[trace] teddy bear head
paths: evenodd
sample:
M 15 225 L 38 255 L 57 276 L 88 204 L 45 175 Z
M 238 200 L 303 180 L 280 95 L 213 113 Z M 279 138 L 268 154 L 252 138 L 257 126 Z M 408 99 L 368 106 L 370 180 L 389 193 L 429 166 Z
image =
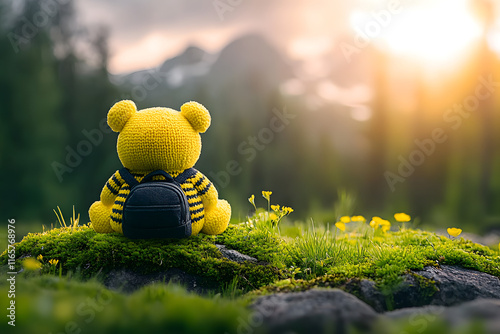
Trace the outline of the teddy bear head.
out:
M 115 104 L 109 111 L 107 117 L 108 124 L 112 130 L 119 133 L 117 144 L 118 155 L 124 167 L 137 172 L 145 172 L 159 169 L 169 171 L 181 171 L 193 167 L 199 158 L 201 151 L 201 139 L 200 134 L 206 131 L 210 125 L 211 119 L 209 112 L 204 106 L 196 102 L 189 102 L 182 105 L 180 112 L 172 109 L 159 107 L 137 110 L 135 103 L 129 100 L 123 100 Z

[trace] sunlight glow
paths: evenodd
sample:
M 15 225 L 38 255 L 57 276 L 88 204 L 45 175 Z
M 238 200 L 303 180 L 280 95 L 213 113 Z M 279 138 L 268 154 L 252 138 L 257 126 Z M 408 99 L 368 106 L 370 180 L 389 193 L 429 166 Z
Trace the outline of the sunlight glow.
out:
M 488 33 L 487 37 L 488 43 L 491 49 L 499 55 L 500 55 L 500 18 L 496 23 L 492 30 Z
M 419 2 L 413 5 L 402 5 L 400 14 L 394 15 L 391 22 L 383 30 L 379 37 L 374 41 L 377 45 L 385 48 L 395 55 L 407 56 L 425 61 L 429 65 L 441 65 L 450 63 L 460 57 L 482 33 L 482 26 L 474 17 L 470 10 L 467 0 L 435 0 Z M 351 18 L 351 22 L 359 22 L 360 14 L 355 12 Z

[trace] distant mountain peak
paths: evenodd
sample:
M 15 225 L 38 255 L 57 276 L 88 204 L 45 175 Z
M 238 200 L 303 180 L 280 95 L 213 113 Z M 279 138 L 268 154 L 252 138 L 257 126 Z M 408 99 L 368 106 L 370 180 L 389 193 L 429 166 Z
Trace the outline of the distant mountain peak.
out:
M 255 52 L 264 52 L 267 54 L 273 54 L 277 55 L 278 53 L 274 45 L 273 45 L 262 35 L 255 33 L 243 35 L 235 39 L 225 46 L 220 52 L 221 55 L 234 53 L 238 53 L 245 54 L 249 56 L 256 56 Z
M 181 57 L 191 60 L 193 62 L 197 62 L 203 59 L 207 54 L 205 51 L 197 46 L 191 45 L 189 45 L 180 56 Z
M 257 69 L 266 69 L 271 68 L 279 71 L 283 70 L 286 71 L 286 59 L 273 44 L 268 41 L 264 36 L 256 33 L 243 35 L 233 40 L 220 51 L 218 58 L 211 70 L 215 72 L 220 71 L 230 73 L 235 73 L 245 68 L 250 71 Z
M 182 66 L 187 65 L 187 66 L 196 64 L 205 60 L 208 55 L 204 50 L 196 46 L 190 45 L 180 54 L 176 56 L 165 61 L 159 68 L 160 72 L 166 72 L 172 68 L 178 66 Z

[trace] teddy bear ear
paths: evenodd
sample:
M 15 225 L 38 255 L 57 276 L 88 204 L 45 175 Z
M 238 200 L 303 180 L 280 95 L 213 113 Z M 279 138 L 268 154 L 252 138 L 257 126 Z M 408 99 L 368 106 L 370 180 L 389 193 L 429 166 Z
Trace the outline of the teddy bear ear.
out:
M 107 115 L 107 122 L 111 129 L 115 132 L 120 132 L 130 118 L 137 110 L 136 106 L 134 102 L 130 100 L 123 100 L 114 104 L 112 108 L 109 111 Z
M 206 131 L 209 127 L 211 122 L 211 117 L 209 111 L 201 104 L 197 102 L 192 101 L 186 103 L 181 106 L 181 113 L 189 122 L 195 131 L 202 133 Z

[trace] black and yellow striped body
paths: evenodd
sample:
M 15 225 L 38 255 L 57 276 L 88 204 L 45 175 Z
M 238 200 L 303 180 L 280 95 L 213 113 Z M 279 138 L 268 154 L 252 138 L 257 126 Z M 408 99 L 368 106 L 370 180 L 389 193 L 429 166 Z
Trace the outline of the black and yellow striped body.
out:
M 168 172 L 180 185 L 188 200 L 192 224 L 199 223 L 203 224 L 205 216 L 204 206 L 201 197 L 208 192 L 213 185 L 202 173 L 193 168 L 180 172 Z M 123 213 L 123 206 L 127 197 L 130 192 L 130 186 L 120 174 L 118 170 L 108 181 L 105 186 L 116 198 L 113 204 L 110 217 L 112 223 L 116 224 L 121 226 Z M 145 175 L 149 173 L 135 173 L 131 171 L 130 172 L 138 182 L 141 182 Z M 160 175 L 154 177 L 154 180 L 161 180 L 165 178 Z

